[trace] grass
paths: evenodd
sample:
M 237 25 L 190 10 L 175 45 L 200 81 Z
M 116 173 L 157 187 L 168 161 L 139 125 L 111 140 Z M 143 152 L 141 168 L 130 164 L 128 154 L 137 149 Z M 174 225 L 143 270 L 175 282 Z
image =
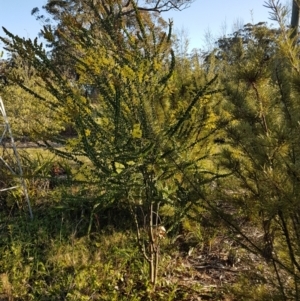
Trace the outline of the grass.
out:
M 239 250 L 232 242 L 228 242 L 226 231 L 220 228 L 220 223 L 207 222 L 212 217 L 201 208 L 193 208 L 189 218 L 183 219 L 179 232 L 174 230 L 161 243 L 158 287 L 153 291 L 148 281 L 148 264 L 144 259 L 136 243 L 136 234 L 128 212 L 120 204 L 112 205 L 102 204 L 101 194 L 96 186 L 71 178 L 69 182 L 58 183 L 53 189 L 43 183 L 49 180 L 49 171 L 52 163 L 58 159 L 47 151 L 34 149 L 20 152 L 22 159 L 35 219 L 30 220 L 26 206 L 22 201 L 22 193 L 1 195 L 0 226 L 0 299 L 25 301 L 38 300 L 141 300 L 196 300 L 200 297 L 204 300 L 251 300 L 250 295 L 256 293 L 264 300 L 268 294 L 263 283 L 248 294 L 243 293 L 243 285 L 251 286 L 258 279 L 248 280 L 232 276 L 232 272 L 223 273 L 223 278 L 218 278 L 221 271 L 215 268 L 202 269 L 201 265 L 208 264 L 213 267 L 216 263 L 225 265 L 230 249 Z M 74 164 L 70 168 L 72 175 L 82 176 Z M 61 161 L 62 165 L 70 162 Z

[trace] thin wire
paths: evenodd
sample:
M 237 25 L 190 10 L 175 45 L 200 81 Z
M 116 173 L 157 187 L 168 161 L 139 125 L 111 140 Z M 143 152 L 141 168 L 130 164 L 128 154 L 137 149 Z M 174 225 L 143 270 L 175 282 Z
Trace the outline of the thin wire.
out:
M 22 168 L 20 159 L 12 133 L 8 120 L 5 109 L 3 101 L 0 95 L 0 110 L 3 116 L 4 120 L 4 131 L 1 140 L 1 142 L 6 132 L 7 131 L 10 137 L 11 143 L 17 162 L 19 170 L 19 174 L 21 185 L 23 188 L 24 193 L 26 201 L 28 205 L 29 210 L 30 218 L 33 219 L 33 215 L 30 202 L 26 183 L 23 176 L 23 170 Z M 6 167 L 7 165 L 11 171 L 13 171 L 12 170 L 7 163 L 5 163 Z M 4 160 L 1 156 L 1 161 L 5 162 L 4 161 Z M 13 188 L 9 188 L 11 189 L 15 188 L 14 186 Z

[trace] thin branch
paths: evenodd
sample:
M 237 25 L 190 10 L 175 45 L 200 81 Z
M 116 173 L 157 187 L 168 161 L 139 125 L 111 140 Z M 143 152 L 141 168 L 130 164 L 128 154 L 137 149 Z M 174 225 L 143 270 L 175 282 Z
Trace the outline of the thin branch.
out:
M 161 2 L 161 0 L 157 0 L 155 4 L 154 5 L 149 7 L 145 6 L 137 6 L 138 11 L 155 12 L 161 13 L 163 12 L 167 12 L 174 9 L 180 11 L 181 11 L 189 7 L 194 0 L 187 0 L 180 3 L 182 1 L 178 1 L 178 5 L 173 1 Z M 122 11 L 120 15 L 122 16 L 129 15 L 134 12 L 134 9 L 128 9 L 130 10 Z M 129 0 L 125 5 L 122 6 L 127 8 L 129 7 L 129 3 L 133 0 Z
M 132 207 L 131 205 L 130 207 L 130 211 L 133 217 L 136 228 L 136 232 L 138 245 L 142 253 L 144 258 L 150 263 L 151 261 L 151 259 L 147 256 L 144 244 L 142 244 L 142 240 L 141 237 L 139 224 L 137 218 L 137 216 Z

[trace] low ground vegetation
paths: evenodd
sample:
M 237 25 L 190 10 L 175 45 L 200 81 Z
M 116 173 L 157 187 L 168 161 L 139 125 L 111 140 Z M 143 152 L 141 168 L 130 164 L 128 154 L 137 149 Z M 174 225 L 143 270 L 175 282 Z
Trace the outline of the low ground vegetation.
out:
M 242 249 L 219 219 L 202 209 L 191 208 L 190 215 L 182 220 L 177 228 L 172 228 L 172 216 L 163 212 L 161 218 L 165 221 L 167 233 L 160 243 L 160 262 L 158 270 L 158 282 L 154 292 L 149 281 L 149 267 L 138 247 L 135 228 L 131 214 L 127 207 L 114 204 L 108 206 L 98 205 L 101 197 L 97 188 L 81 179 L 75 166 L 56 158 L 42 150 L 21 152 L 34 217 L 31 221 L 21 191 L 8 194 L 1 194 L 1 253 L 0 263 L 1 269 L 1 300 L 239 300 L 260 300 L 275 296 L 274 288 L 269 284 L 273 276 L 267 264 L 261 258 Z M 56 179 L 53 187 L 49 184 L 53 181 L 52 168 L 56 165 L 70 167 L 69 178 Z M 248 222 L 241 221 L 246 232 L 257 240 L 263 235 Z M 244 292 L 244 286 L 252 287 L 251 291 Z M 39 165 L 44 167 L 31 174 Z

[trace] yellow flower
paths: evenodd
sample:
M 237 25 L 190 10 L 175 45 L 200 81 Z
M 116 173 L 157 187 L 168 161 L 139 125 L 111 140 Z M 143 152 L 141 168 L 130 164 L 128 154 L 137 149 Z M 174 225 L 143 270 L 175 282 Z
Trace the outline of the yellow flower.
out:
M 135 138 L 140 139 L 142 136 L 142 131 L 140 127 L 140 124 L 134 124 L 133 127 L 132 133 L 132 137 Z
M 118 174 L 122 172 L 123 171 L 125 167 L 122 163 L 116 162 L 114 162 L 115 169 Z
M 88 138 L 90 136 L 91 132 L 91 130 L 89 129 L 85 129 L 85 134 Z

